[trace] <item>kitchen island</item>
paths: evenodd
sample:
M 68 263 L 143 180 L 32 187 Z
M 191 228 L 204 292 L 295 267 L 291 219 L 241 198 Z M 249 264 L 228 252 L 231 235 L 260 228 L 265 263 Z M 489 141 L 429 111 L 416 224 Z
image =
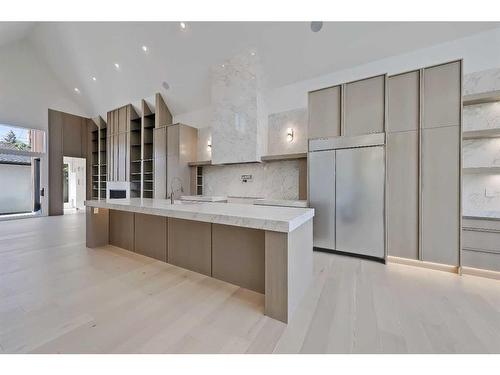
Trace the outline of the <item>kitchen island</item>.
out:
M 94 200 L 86 201 L 86 237 L 87 247 L 94 248 L 110 244 L 255 291 L 265 295 L 265 315 L 287 323 L 312 279 L 312 220 L 315 210 L 308 208 L 297 208 L 247 205 L 243 204 L 176 201 L 173 205 L 169 200 L 132 198 L 127 199 Z

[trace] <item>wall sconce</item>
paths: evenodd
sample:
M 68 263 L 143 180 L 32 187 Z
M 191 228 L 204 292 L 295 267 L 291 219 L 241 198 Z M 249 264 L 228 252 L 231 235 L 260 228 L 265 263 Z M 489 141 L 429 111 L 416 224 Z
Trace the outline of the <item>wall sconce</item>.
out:
M 294 138 L 294 132 L 292 128 L 288 128 L 287 131 L 286 138 L 288 142 L 292 142 Z
M 211 139 L 210 138 L 207 142 L 207 150 L 210 151 L 211 151 L 212 147 Z

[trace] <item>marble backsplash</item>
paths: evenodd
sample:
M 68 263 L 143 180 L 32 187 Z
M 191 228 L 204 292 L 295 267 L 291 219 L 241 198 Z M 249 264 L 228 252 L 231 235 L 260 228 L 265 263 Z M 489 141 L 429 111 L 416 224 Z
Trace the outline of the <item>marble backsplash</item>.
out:
M 261 163 L 254 163 L 227 165 L 216 166 L 218 165 L 207 166 L 203 168 L 203 195 L 216 195 L 246 197 L 254 197 L 295 200 L 299 198 L 299 161 L 295 160 L 280 161 Z M 241 181 L 241 175 L 252 175 L 252 180 L 247 182 Z
M 464 173 L 462 198 L 464 215 L 471 216 L 500 217 L 500 174 L 472 174 Z M 500 167 L 500 138 L 485 139 L 463 140 L 463 167 Z M 500 128 L 500 102 L 494 102 L 469 106 L 465 106 L 463 110 L 463 131 Z M 492 91 L 500 89 L 500 68 L 473 73 L 464 76 L 464 95 Z

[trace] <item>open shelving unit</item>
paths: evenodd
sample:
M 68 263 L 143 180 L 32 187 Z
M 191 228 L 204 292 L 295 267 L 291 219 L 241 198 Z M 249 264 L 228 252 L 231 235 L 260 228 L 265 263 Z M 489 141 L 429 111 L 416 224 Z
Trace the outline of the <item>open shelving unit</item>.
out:
M 153 198 L 154 180 L 154 175 L 153 138 L 153 130 L 155 127 L 156 117 L 154 111 L 151 110 L 147 103 L 143 100 L 142 104 L 143 108 L 142 123 L 142 143 L 143 147 L 142 162 L 142 198 Z
M 91 159 L 90 163 L 91 167 L 91 180 L 92 194 L 91 192 L 92 199 L 106 199 L 107 172 L 106 171 L 107 147 L 107 123 L 100 117 L 98 117 L 92 120 L 95 125 L 90 133 L 91 135 Z
M 142 159 L 142 127 L 141 118 L 131 105 L 130 112 L 130 186 L 130 198 L 136 198 L 141 197 L 141 187 L 142 183 L 141 179 Z

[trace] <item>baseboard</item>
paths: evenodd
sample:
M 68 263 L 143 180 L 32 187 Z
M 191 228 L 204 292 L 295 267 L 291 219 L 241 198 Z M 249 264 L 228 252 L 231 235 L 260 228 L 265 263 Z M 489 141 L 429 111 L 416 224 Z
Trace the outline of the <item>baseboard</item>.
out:
M 391 256 L 387 256 L 387 262 L 394 263 L 419 267 L 424 268 L 447 272 L 454 273 L 459 273 L 459 267 L 457 266 L 448 265 L 436 263 L 417 260 L 397 257 Z
M 461 267 L 461 273 L 464 275 L 468 275 L 481 277 L 493 279 L 500 280 L 500 272 L 496 271 L 487 270 L 474 268 L 470 267 Z
M 353 257 L 377 262 L 385 264 L 386 260 L 385 259 L 367 255 L 359 254 L 352 253 L 335 250 L 318 247 L 313 247 L 313 250 L 316 251 L 330 253 L 340 255 Z

